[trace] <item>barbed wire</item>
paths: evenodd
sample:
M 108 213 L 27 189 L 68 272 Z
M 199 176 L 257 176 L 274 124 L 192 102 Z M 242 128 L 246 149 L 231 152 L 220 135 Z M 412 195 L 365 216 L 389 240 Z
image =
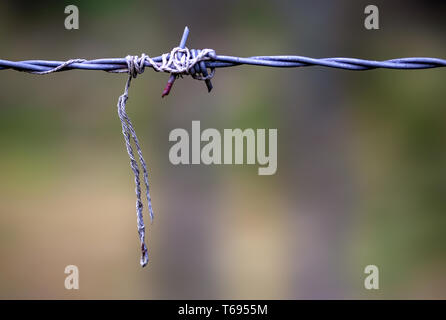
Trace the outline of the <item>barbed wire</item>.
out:
M 176 78 L 183 75 L 190 75 L 196 79 L 205 81 L 209 92 L 213 89 L 210 80 L 213 76 L 216 69 L 245 65 L 284 68 L 293 68 L 313 66 L 359 71 L 378 69 L 391 69 L 410 70 L 446 67 L 446 59 L 427 57 L 412 57 L 392 59 L 383 61 L 341 57 L 321 58 L 313 58 L 304 56 L 288 55 L 242 57 L 222 55 L 217 55 L 214 50 L 208 49 L 199 50 L 186 48 L 185 44 L 190 30 L 186 27 L 179 45 L 170 52 L 153 58 L 144 54 L 140 57 L 135 56 L 135 62 L 143 71 L 145 67 L 150 67 L 157 71 L 167 72 L 172 74 L 162 95 L 163 97 L 169 93 Z M 91 60 L 83 59 L 74 59 L 66 61 L 36 60 L 13 61 L 0 59 L 0 70 L 12 69 L 18 71 L 39 74 L 46 74 L 77 69 L 82 70 L 100 70 L 114 73 L 129 72 L 127 65 L 127 57 L 123 58 L 104 58 Z
M 352 58 L 339 57 L 329 58 L 313 58 L 302 56 L 285 55 L 281 56 L 265 56 L 241 57 L 221 55 L 210 56 L 210 61 L 205 61 L 205 68 L 222 68 L 243 65 L 265 66 L 269 67 L 290 68 L 312 66 L 322 66 L 326 67 L 350 70 L 368 70 L 380 68 L 393 69 L 426 69 L 431 68 L 446 67 L 446 60 L 438 58 L 418 57 L 401 58 L 381 61 Z M 56 71 L 58 72 L 76 69 L 83 70 L 100 70 L 110 72 L 121 71 L 126 68 L 126 58 L 109 58 L 107 59 L 84 60 L 81 62 L 74 62 L 64 66 L 65 61 L 32 60 L 18 61 L 12 61 L 0 59 L 0 70 L 12 69 L 14 70 L 35 73 L 49 71 L 56 67 L 62 67 Z M 159 64 L 162 60 L 162 55 L 151 59 Z M 154 68 L 152 64 L 146 61 L 144 66 Z M 202 50 L 190 50 L 198 53 Z
M 218 55 L 211 49 L 188 49 L 185 45 L 190 30 L 186 27 L 178 47 L 173 48 L 171 52 L 152 58 L 145 54 L 138 56 L 128 56 L 124 58 L 109 58 L 89 60 L 83 59 L 73 59 L 66 61 L 35 60 L 13 61 L 0 59 L 0 70 L 13 70 L 41 75 L 77 69 L 82 70 L 100 70 L 115 73 L 128 73 L 128 78 L 124 92 L 118 99 L 118 113 L 121 123 L 127 151 L 134 176 L 135 182 L 137 222 L 139 237 L 141 245 L 141 254 L 140 265 L 145 266 L 148 262 L 148 254 L 145 242 L 145 228 L 143 216 L 143 204 L 141 198 L 140 176 L 139 165 L 142 167 L 150 220 L 154 220 L 149 190 L 148 171 L 134 127 L 126 111 L 126 104 L 129 97 L 128 93 L 132 78 L 136 78 L 138 74 L 142 74 L 147 66 L 158 72 L 166 72 L 171 74 L 161 97 L 168 95 L 172 88 L 174 82 L 179 76 L 190 75 L 195 79 L 205 81 L 208 91 L 212 90 L 213 86 L 211 80 L 215 73 L 215 69 L 246 65 L 285 68 L 291 68 L 317 66 L 357 71 L 371 70 L 380 68 L 408 70 L 446 67 L 446 60 L 438 58 L 420 57 L 401 58 L 381 61 L 339 57 L 335 58 L 323 58 L 319 59 L 301 56 L 287 55 L 242 57 Z M 135 144 L 138 157 L 135 157 L 131 141 Z
M 217 55 L 207 54 L 207 61 L 197 61 L 198 63 L 191 63 L 189 68 L 180 72 L 175 72 L 175 69 L 162 71 L 170 73 L 195 76 L 200 74 L 204 75 L 208 69 L 224 68 L 245 65 L 286 68 L 292 68 L 314 66 L 318 66 L 341 69 L 357 71 L 371 70 L 380 68 L 408 70 L 446 67 L 446 59 L 427 57 L 416 57 L 400 58 L 381 61 L 342 57 L 322 58 L 314 58 L 302 56 L 287 55 L 242 57 L 222 55 Z M 0 70 L 5 70 L 10 69 L 29 73 L 42 74 L 66 71 L 75 69 L 82 70 L 100 70 L 108 72 L 128 72 L 127 67 L 126 58 L 106 58 L 92 60 L 78 59 L 63 61 L 36 60 L 14 61 L 0 59 Z M 144 67 L 150 67 L 156 70 L 156 67 L 162 65 L 163 55 L 152 58 L 154 63 L 147 61 L 143 62 Z M 201 54 L 203 50 L 188 49 L 184 52 L 190 52 L 189 62 Z M 168 59 L 172 59 L 170 53 L 163 56 Z

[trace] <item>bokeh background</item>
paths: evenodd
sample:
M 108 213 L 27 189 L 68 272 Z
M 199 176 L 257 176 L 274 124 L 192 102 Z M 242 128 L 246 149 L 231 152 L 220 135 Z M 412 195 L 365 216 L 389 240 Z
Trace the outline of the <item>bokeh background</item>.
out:
M 94 71 L 71 71 L 42 77 L 8 70 L 0 72 L 0 298 L 86 299 L 308 299 L 350 298 L 365 299 L 446 299 L 446 141 L 445 70 L 400 71 L 382 70 L 355 72 L 323 68 L 277 69 L 244 66 L 217 70 L 212 94 L 208 94 L 203 83 L 188 78 L 177 81 L 173 93 L 163 100 L 159 96 L 169 75 L 147 71 L 132 83 L 128 111 L 135 124 L 150 171 L 151 191 L 156 218 L 148 230 L 151 262 L 143 270 L 139 265 L 139 250 L 136 226 L 134 185 L 116 111 L 117 97 L 122 93 L 127 76 Z M 215 49 L 217 53 L 242 56 L 288 54 L 322 57 L 340 56 L 381 59 L 411 56 L 446 57 L 444 1 L 372 1 L 380 10 L 380 31 L 364 30 L 364 8 L 370 1 L 235 1 L 72 1 L 2 1 L 0 5 L 0 58 L 13 60 L 121 57 L 131 54 L 159 55 L 177 45 L 185 25 L 190 26 L 189 47 Z M 257 166 L 174 166 L 168 161 L 169 132 L 176 127 L 190 129 L 192 120 L 201 120 L 201 128 L 278 128 L 278 170 L 274 176 L 257 176 Z M 380 290 L 364 290 L 364 268 L 371 263 L 380 267 Z M 71 3 L 80 9 L 80 29 L 69 31 L 64 29 L 64 8 Z M 80 269 L 80 291 L 64 289 L 64 268 L 71 263 Z

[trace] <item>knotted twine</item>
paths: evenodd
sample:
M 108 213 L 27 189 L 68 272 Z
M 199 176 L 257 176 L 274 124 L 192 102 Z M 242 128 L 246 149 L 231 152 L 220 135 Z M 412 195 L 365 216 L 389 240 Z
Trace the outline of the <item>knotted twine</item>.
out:
M 189 75 L 198 80 L 210 80 L 214 75 L 215 69 L 211 67 L 211 72 L 206 76 L 200 74 L 194 67 L 198 63 L 202 61 L 209 60 L 215 57 L 215 51 L 211 49 L 207 49 L 199 50 L 197 54 L 192 55 L 188 48 L 175 47 L 168 53 L 163 54 L 161 63 L 156 62 L 146 54 L 142 54 L 141 57 L 127 55 L 126 60 L 127 68 L 113 70 L 107 71 L 114 73 L 128 73 L 128 77 L 123 94 L 119 97 L 117 107 L 118 115 L 121 122 L 122 130 L 128 155 L 130 159 L 130 166 L 134 175 L 136 199 L 137 226 L 141 249 L 141 254 L 140 263 L 142 267 L 146 266 L 149 260 L 147 247 L 145 243 L 145 226 L 143 216 L 143 205 L 141 193 L 141 185 L 139 164 L 142 167 L 148 208 L 151 223 L 154 217 L 149 188 L 149 183 L 147 166 L 142 153 L 141 147 L 131 120 L 126 111 L 126 106 L 129 95 L 129 89 L 131 84 L 131 80 L 144 72 L 146 66 L 151 66 L 156 72 L 165 72 L 170 73 L 176 76 Z M 83 63 L 88 60 L 82 59 L 71 59 L 50 70 L 44 71 L 25 71 L 35 74 L 43 75 L 61 71 L 66 68 L 75 63 Z M 131 142 L 134 142 L 138 156 L 136 159 Z
M 138 74 L 144 73 L 146 62 L 158 72 L 162 71 L 177 75 L 190 74 L 197 80 L 206 80 L 212 78 L 215 72 L 213 68 L 208 76 L 203 76 L 196 73 L 190 73 L 191 68 L 201 61 L 210 59 L 211 56 L 215 54 L 214 50 L 208 49 L 201 50 L 196 57 L 191 58 L 190 51 L 186 48 L 175 47 L 170 54 L 163 54 L 161 64 L 158 64 L 146 54 L 142 54 L 141 57 L 135 56 L 126 56 L 127 69 L 119 70 L 113 72 L 126 72 L 129 74 L 123 94 L 119 97 L 117 107 L 127 151 L 130 159 L 130 165 L 135 177 L 135 181 L 137 224 L 141 248 L 141 254 L 140 263 L 143 267 L 147 265 L 149 259 L 148 252 L 145 242 L 145 227 L 143 217 L 143 204 L 141 198 L 140 173 L 138 163 L 133 151 L 131 144 L 131 138 L 133 141 L 137 151 L 139 161 L 142 168 L 149 214 L 152 223 L 154 218 L 149 189 L 148 173 L 146 163 L 144 159 L 138 139 L 132 123 L 126 112 L 126 104 L 128 99 L 129 89 L 132 78 L 136 78 Z
M 129 155 L 131 168 L 134 174 L 135 183 L 136 201 L 137 225 L 141 248 L 141 253 L 140 264 L 144 267 L 148 262 L 148 253 L 145 241 L 145 227 L 143 217 L 143 204 L 141 198 L 140 173 L 138 163 L 135 157 L 131 143 L 131 138 L 133 139 L 138 155 L 139 161 L 143 170 L 144 182 L 146 190 L 146 195 L 151 222 L 153 219 L 153 212 L 149 190 L 148 173 L 147 168 L 137 136 L 132 123 L 126 112 L 126 104 L 128 99 L 129 89 L 132 78 L 136 78 L 136 75 L 144 71 L 137 62 L 135 65 L 135 58 L 127 55 L 126 60 L 128 67 L 129 76 L 125 88 L 124 93 L 119 97 L 117 106 L 118 108 L 118 114 L 122 127 L 122 131 L 124 138 L 128 155 Z

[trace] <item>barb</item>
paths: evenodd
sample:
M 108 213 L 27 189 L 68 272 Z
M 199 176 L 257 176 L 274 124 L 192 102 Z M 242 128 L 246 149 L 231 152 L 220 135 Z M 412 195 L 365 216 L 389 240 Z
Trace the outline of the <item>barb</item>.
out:
M 177 77 L 176 75 L 172 74 L 171 74 L 165 88 L 164 89 L 161 96 L 162 98 L 170 93 L 170 92 L 175 81 Z M 185 48 L 186 43 L 189 33 L 189 28 L 186 26 L 183 32 L 182 38 L 181 38 L 179 46 L 181 48 Z
M 358 71 L 370 70 L 379 68 L 408 70 L 446 67 L 446 60 L 437 58 L 419 57 L 403 58 L 380 61 L 338 57 L 317 59 L 308 57 L 288 55 L 278 56 L 255 56 L 246 58 L 233 56 L 217 55 L 213 49 L 189 50 L 185 45 L 190 30 L 186 27 L 179 46 L 174 48 L 168 53 L 152 58 L 145 54 L 139 56 L 128 56 L 124 58 L 114 58 L 87 60 L 83 59 L 73 59 L 66 61 L 31 60 L 19 61 L 0 60 L 0 70 L 13 70 L 41 75 L 77 69 L 82 70 L 100 70 L 115 73 L 128 73 L 128 79 L 123 93 L 118 100 L 118 115 L 120 119 L 126 147 L 130 160 L 130 165 L 134 175 L 135 184 L 137 221 L 138 231 L 141 248 L 141 258 L 140 262 L 143 267 L 148 263 L 148 252 L 145 243 L 145 227 L 143 217 L 143 203 L 141 199 L 141 187 L 139 165 L 142 167 L 148 208 L 151 221 L 153 220 L 153 213 L 149 188 L 148 171 L 134 127 L 126 111 L 126 104 L 129 97 L 129 89 L 132 79 L 143 72 L 147 66 L 157 71 L 170 73 L 170 77 L 162 96 L 168 95 L 177 76 L 189 75 L 195 79 L 205 81 L 209 92 L 213 89 L 210 79 L 215 75 L 215 69 L 245 65 L 286 68 L 317 66 Z M 133 141 L 139 158 L 135 157 L 131 141 Z

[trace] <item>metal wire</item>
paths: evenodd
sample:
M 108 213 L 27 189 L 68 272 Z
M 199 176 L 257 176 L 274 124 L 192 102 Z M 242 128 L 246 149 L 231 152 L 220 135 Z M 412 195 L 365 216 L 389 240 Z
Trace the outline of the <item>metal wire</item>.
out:
M 273 56 L 263 56 L 241 57 L 212 54 L 183 71 L 176 73 L 170 71 L 171 75 L 161 97 L 168 95 L 176 78 L 180 75 L 187 74 L 196 79 L 205 81 L 208 91 L 212 90 L 213 86 L 210 80 L 213 76 L 216 68 L 224 68 L 245 65 L 285 68 L 292 68 L 314 66 L 318 66 L 357 71 L 371 70 L 380 68 L 408 70 L 415 69 L 425 69 L 446 67 L 446 59 L 423 57 L 415 57 L 391 59 L 382 61 L 340 57 L 328 58 L 314 58 L 302 56 L 287 55 Z M 91 60 L 79 59 L 73 59 L 66 61 L 31 60 L 19 61 L 0 60 L 0 70 L 10 69 L 25 72 L 43 74 L 77 69 L 84 70 L 100 70 L 110 72 L 130 72 L 127 68 L 127 58 L 108 58 Z M 150 67 L 158 71 L 160 66 L 165 64 L 165 59 L 171 59 L 172 53 L 162 55 L 151 59 L 145 54 L 136 62 L 141 68 Z M 186 44 L 189 33 L 189 28 L 185 27 L 179 46 L 183 53 L 185 48 L 189 59 L 193 59 L 201 54 L 204 50 L 187 49 Z M 180 53 L 173 59 L 180 63 L 185 63 L 181 60 L 185 55 Z
M 292 56 L 288 55 L 280 56 L 256 56 L 243 58 L 234 56 L 217 55 L 204 63 L 206 68 L 220 68 L 247 65 L 288 68 L 312 66 L 322 66 L 326 67 L 350 70 L 368 70 L 380 68 L 391 69 L 426 69 L 431 68 L 446 67 L 446 60 L 438 58 L 418 57 L 401 58 L 381 61 L 339 57 L 337 58 L 323 58 L 319 59 L 302 56 Z M 99 70 L 111 72 L 125 69 L 127 66 L 125 58 L 109 58 L 105 59 L 86 60 L 82 62 L 73 63 L 56 71 L 58 72 L 76 69 L 85 70 Z M 31 60 L 19 61 L 12 61 L 0 59 L 0 70 L 11 69 L 26 72 L 42 72 L 49 71 L 64 64 L 65 61 Z M 161 62 L 162 56 L 151 58 L 156 62 Z M 147 61 L 144 66 L 154 68 Z

